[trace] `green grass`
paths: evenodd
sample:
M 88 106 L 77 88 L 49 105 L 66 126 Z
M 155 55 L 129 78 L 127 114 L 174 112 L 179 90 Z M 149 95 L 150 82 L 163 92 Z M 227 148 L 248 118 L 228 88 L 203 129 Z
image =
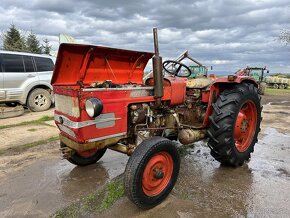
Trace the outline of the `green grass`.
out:
M 79 213 L 80 203 L 78 202 L 76 203 L 74 203 L 63 209 L 58 210 L 52 217 L 57 218 L 75 218 L 79 217 L 80 214 Z
M 122 181 L 118 181 L 118 180 L 112 182 L 107 185 L 106 193 L 105 197 L 102 202 L 98 209 L 100 212 L 105 210 L 111 207 L 117 200 L 123 196 L 124 196 L 124 187 Z
M 39 122 L 44 122 L 54 120 L 54 116 L 50 116 L 46 115 L 44 116 L 43 116 L 39 119 L 35 121 Z
M 59 140 L 59 136 L 55 136 L 47 139 L 34 142 L 21 145 L 20 145 L 6 149 L 0 149 L 0 156 L 8 153 L 21 152 L 33 147 L 35 147 L 42 144 L 46 144 L 50 142 L 52 142 L 58 140 Z
M 95 218 L 98 214 L 108 209 L 119 199 L 124 195 L 124 188 L 121 176 L 119 176 L 107 184 L 99 190 L 97 190 L 80 199 L 80 200 L 68 206 L 57 211 L 52 217 L 59 218 L 73 217 L 71 218 L 79 217 L 85 217 L 94 215 Z
M 290 94 L 290 88 L 286 89 L 279 89 L 267 88 L 265 92 L 266 94 L 277 95 L 286 94 Z
M 32 129 L 29 129 L 26 131 L 35 132 L 38 130 L 34 128 L 30 128 Z
M 46 115 L 42 117 L 37 120 L 29 121 L 25 121 L 20 123 L 8 125 L 2 125 L 1 124 L 0 129 L 12 128 L 13 127 L 21 126 L 34 124 L 47 125 L 49 125 L 44 122 L 54 120 L 54 116 L 48 116 Z
M 4 154 L 5 154 L 5 149 L 0 149 L 0 156 Z

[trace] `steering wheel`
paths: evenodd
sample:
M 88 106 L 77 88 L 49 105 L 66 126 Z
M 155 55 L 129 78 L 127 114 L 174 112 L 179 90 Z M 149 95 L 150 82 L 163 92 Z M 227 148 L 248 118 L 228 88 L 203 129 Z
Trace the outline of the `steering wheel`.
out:
M 163 69 L 168 73 L 175 76 L 180 77 L 189 77 L 191 75 L 191 71 L 189 67 L 182 63 L 177 61 L 171 60 L 167 60 L 163 62 Z M 181 71 L 182 68 L 185 68 L 185 70 Z M 172 69 L 170 69 L 171 67 L 172 65 Z M 181 72 L 183 73 L 180 73 Z

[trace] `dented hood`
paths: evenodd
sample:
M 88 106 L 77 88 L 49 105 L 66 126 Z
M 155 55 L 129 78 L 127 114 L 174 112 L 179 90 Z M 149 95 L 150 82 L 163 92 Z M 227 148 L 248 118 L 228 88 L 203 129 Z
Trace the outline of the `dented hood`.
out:
M 70 44 L 64 44 L 66 43 L 60 45 L 55 66 L 51 83 L 54 85 L 72 85 L 81 84 L 88 85 L 94 82 L 102 82 L 106 80 L 112 80 L 113 83 L 118 84 L 124 84 L 130 82 L 139 84 L 143 84 L 143 79 L 144 69 L 148 61 L 153 55 L 153 53 L 119 49 L 106 47 L 88 45 Z

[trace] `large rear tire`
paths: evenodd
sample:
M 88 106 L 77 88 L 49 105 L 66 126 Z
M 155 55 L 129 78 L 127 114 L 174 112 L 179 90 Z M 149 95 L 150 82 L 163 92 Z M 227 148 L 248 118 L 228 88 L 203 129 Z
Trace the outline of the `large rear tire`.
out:
M 99 150 L 93 150 L 82 152 L 74 152 L 71 156 L 71 157 L 67 159 L 69 162 L 78 166 L 85 166 L 90 165 L 95 163 L 102 158 L 106 151 L 106 148 Z M 62 148 L 67 146 L 65 144 L 61 142 L 60 145 L 61 149 Z
M 140 208 L 147 209 L 154 207 L 163 201 L 171 191 L 175 184 L 178 176 L 180 164 L 180 159 L 178 151 L 173 142 L 162 137 L 154 137 L 144 141 L 138 146 L 129 159 L 124 174 L 124 181 L 125 191 L 129 199 Z
M 216 102 L 212 104 L 213 112 L 209 118 L 210 122 L 210 126 L 208 130 L 209 140 L 208 144 L 211 149 L 211 155 L 218 161 L 225 165 L 240 166 L 244 164 L 244 162 L 250 159 L 250 155 L 254 150 L 254 144 L 258 141 L 257 136 L 260 130 L 261 114 L 260 95 L 259 97 L 257 88 L 253 84 L 246 83 L 235 85 L 231 88 L 222 92 L 219 96 Z

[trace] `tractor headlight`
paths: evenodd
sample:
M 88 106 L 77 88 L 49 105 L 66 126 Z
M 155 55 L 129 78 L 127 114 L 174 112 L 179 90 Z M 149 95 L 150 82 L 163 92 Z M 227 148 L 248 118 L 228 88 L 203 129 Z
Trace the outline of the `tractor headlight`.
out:
M 87 100 L 85 104 L 85 108 L 88 115 L 93 118 L 94 117 L 95 117 L 101 114 L 101 113 L 103 109 L 103 105 L 101 101 L 99 99 L 95 98 L 91 98 Z

